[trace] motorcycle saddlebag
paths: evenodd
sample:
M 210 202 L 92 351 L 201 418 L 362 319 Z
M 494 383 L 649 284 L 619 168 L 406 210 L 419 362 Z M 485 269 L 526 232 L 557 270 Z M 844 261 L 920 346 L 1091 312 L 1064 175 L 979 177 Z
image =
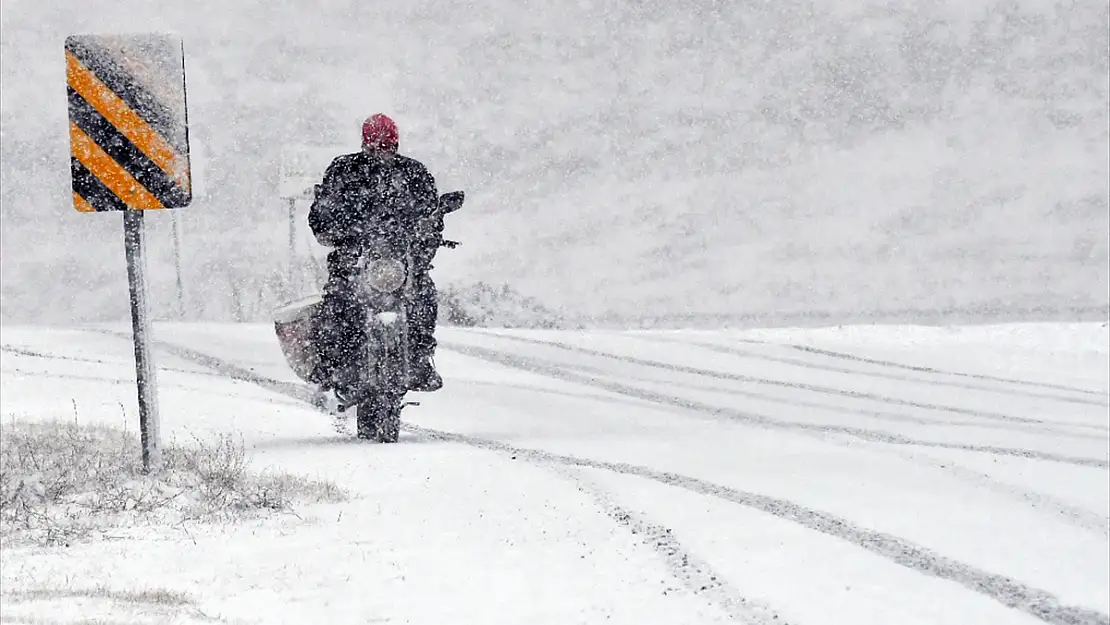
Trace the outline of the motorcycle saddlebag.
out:
M 319 361 L 319 355 L 314 342 L 315 332 L 322 305 L 322 295 L 313 295 L 284 305 L 274 310 L 273 319 L 278 340 L 287 363 L 294 372 L 304 381 L 315 384 L 321 383 L 313 376 Z

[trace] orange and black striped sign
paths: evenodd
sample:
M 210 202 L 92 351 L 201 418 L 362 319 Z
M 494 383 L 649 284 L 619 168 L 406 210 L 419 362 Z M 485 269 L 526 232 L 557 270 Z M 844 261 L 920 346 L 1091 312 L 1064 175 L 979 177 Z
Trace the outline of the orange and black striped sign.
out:
M 186 207 L 192 200 L 185 89 L 183 52 L 179 38 L 162 35 L 86 35 L 67 37 L 65 47 L 73 199 L 76 210 L 83 212 L 161 209 Z

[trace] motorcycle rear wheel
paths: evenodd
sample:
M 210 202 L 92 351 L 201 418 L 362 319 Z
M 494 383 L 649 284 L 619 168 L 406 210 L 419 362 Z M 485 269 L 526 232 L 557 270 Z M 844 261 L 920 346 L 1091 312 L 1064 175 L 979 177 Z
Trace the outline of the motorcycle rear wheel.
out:
M 401 405 L 399 401 L 390 395 L 376 395 L 360 403 L 356 408 L 357 438 L 375 440 L 382 443 L 396 443 L 399 438 Z

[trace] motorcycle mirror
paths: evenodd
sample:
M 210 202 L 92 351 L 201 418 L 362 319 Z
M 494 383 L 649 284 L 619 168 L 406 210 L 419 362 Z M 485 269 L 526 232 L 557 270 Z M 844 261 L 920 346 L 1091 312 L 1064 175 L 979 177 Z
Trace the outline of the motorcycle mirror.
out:
M 465 198 L 465 192 L 460 190 L 446 193 L 440 196 L 439 201 L 440 209 L 443 214 L 447 214 L 458 210 L 461 208 Z

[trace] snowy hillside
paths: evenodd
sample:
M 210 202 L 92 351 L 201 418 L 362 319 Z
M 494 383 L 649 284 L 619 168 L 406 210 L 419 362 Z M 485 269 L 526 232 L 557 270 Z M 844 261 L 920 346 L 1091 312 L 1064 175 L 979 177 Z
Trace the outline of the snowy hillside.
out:
M 8 622 L 226 623 L 231 624 L 495 623 L 660 625 L 738 622 L 759 625 L 1012 625 L 1110 623 L 1110 497 L 1108 332 L 1105 323 L 923 328 L 898 326 L 713 332 L 548 332 L 445 330 L 441 336 L 445 388 L 404 412 L 408 427 L 396 446 L 368 444 L 334 432 L 329 417 L 309 409 L 267 326 L 169 324 L 156 327 L 164 441 L 184 445 L 228 435 L 244 441 L 253 467 L 337 482 L 350 499 L 228 525 L 192 522 L 96 533 L 65 548 L 6 547 L 0 554 L 0 609 Z M 136 429 L 134 370 L 129 337 L 95 331 L 5 326 L 2 356 L 2 425 L 52 420 Z
M 189 302 L 225 298 L 279 274 L 285 262 L 285 208 L 277 196 L 280 151 L 299 143 L 354 146 L 358 123 L 369 111 L 388 110 L 401 122 L 404 150 L 428 162 L 444 190 L 464 187 L 470 194 L 467 208 L 449 220 L 449 232 L 466 243 L 437 262 L 438 280 L 506 283 L 568 316 L 616 320 L 651 315 L 789 315 L 799 312 L 857 315 L 865 311 L 1101 307 L 1108 305 L 1108 241 L 1107 3 L 1096 0 L 993 0 L 890 3 L 880 0 L 791 0 L 747 3 L 592 0 L 363 2 L 345 1 L 140 3 L 4 1 L 0 152 L 4 317 L 23 320 L 116 319 L 126 316 L 118 216 L 77 215 L 70 207 L 61 44 L 68 33 L 113 30 L 173 30 L 185 37 L 197 201 L 183 212 Z M 156 302 L 166 312 L 173 292 L 167 217 L 156 218 Z

